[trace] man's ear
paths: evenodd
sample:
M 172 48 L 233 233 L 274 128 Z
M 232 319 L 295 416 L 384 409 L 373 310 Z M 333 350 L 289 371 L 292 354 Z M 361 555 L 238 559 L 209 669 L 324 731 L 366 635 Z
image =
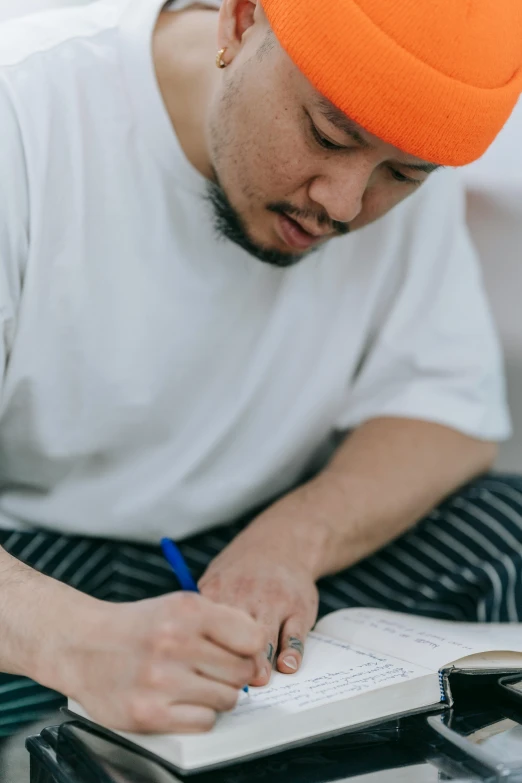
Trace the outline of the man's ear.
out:
M 219 14 L 218 37 L 218 48 L 226 49 L 223 59 L 227 65 L 232 61 L 239 51 L 243 42 L 243 38 L 245 34 L 254 24 L 257 18 L 256 9 L 258 4 L 258 0 L 224 0 L 221 6 Z

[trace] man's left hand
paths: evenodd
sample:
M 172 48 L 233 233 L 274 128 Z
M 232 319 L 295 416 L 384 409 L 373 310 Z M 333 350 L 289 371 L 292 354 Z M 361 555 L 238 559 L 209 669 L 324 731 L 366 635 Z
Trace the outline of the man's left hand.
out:
M 257 673 L 251 683 L 255 686 L 267 685 L 274 665 L 278 671 L 289 674 L 294 673 L 301 665 L 306 637 L 316 621 L 318 606 L 318 593 L 312 571 L 299 557 L 304 542 L 295 541 L 295 536 L 284 530 L 275 531 L 269 523 L 265 529 L 259 518 L 252 526 L 244 531 L 216 557 L 200 580 L 199 589 L 203 595 L 215 601 L 245 610 L 266 629 L 266 653 L 259 659 Z

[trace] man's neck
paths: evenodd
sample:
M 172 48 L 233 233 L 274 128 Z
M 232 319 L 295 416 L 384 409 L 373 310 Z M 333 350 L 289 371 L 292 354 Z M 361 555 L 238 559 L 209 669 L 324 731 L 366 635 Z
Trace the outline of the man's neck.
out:
M 153 35 L 153 58 L 160 91 L 179 142 L 188 160 L 204 177 L 211 178 L 212 174 L 209 152 L 207 146 L 205 132 L 207 110 L 214 91 L 219 82 L 219 72 L 214 65 L 217 42 L 218 11 L 213 9 L 195 5 L 178 12 L 165 11 L 161 13 Z

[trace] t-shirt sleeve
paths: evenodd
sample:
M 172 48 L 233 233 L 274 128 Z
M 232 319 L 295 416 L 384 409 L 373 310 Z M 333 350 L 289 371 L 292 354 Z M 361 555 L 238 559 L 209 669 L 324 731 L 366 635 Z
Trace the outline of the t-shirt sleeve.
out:
M 352 429 L 375 417 L 403 417 L 439 423 L 476 438 L 498 441 L 510 436 L 510 422 L 505 391 L 502 355 L 485 294 L 477 258 L 466 227 L 464 194 L 455 172 L 437 172 L 431 176 L 436 180 L 414 198 L 405 223 L 405 240 L 396 263 L 403 267 L 400 282 L 354 380 L 348 389 L 346 403 L 338 423 L 340 430 Z
M 0 133 L 1 137 L 0 150 L 0 402 L 2 397 L 5 375 L 16 328 L 17 313 L 25 267 L 27 261 L 29 241 L 28 195 L 26 166 L 22 140 L 16 113 L 10 98 L 8 89 L 0 77 Z

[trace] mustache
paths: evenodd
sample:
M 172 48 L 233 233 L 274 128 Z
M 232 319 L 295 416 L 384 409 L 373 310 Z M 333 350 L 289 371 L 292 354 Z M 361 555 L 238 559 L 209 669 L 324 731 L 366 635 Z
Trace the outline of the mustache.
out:
M 319 213 L 312 210 L 306 210 L 300 209 L 288 202 L 282 201 L 270 203 L 267 207 L 268 210 L 274 213 L 282 215 L 288 215 L 295 218 L 300 218 L 304 220 L 312 220 L 321 228 L 326 227 L 330 228 L 332 232 L 341 235 L 347 235 L 350 231 L 350 227 L 349 223 L 331 220 L 325 212 Z

